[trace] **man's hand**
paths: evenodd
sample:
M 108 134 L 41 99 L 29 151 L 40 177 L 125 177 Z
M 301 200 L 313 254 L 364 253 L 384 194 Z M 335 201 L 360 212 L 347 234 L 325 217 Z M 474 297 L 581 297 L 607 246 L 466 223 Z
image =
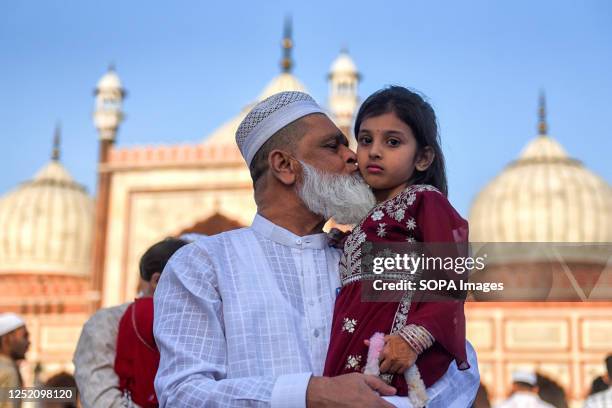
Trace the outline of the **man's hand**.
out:
M 379 395 L 388 396 L 395 395 L 396 389 L 388 385 L 375 376 L 365 375 L 358 373 L 352 373 L 334 377 L 312 377 L 308 385 L 306 397 L 306 407 L 311 408 L 338 407 L 339 408 L 359 407 L 386 408 L 393 408 L 393 405 L 383 400 Z
M 407 342 L 397 335 L 388 335 L 384 337 L 385 345 L 380 356 L 380 373 L 401 374 L 415 363 L 418 356 L 414 350 L 410 346 Z

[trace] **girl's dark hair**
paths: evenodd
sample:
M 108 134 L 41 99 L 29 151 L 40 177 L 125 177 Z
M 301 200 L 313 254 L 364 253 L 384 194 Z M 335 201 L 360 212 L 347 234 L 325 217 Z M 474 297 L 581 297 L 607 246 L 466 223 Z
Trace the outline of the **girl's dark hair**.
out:
M 153 274 L 157 272 L 161 273 L 169 260 L 176 251 L 189 242 L 183 240 L 174 238 L 167 238 L 150 247 L 141 258 L 139 266 L 141 278 L 148 282 L 151 280 Z
M 424 171 L 415 170 L 410 184 L 428 184 L 435 187 L 446 196 L 448 192 L 444 157 L 440 145 L 436 116 L 432 107 L 418 94 L 400 86 L 389 86 L 378 91 L 368 97 L 361 106 L 356 117 L 354 135 L 358 137 L 361 124 L 365 119 L 391 112 L 395 113 L 399 119 L 408 125 L 414 134 L 417 142 L 417 148 L 420 150 L 428 146 L 432 149 L 435 155 L 432 164 Z

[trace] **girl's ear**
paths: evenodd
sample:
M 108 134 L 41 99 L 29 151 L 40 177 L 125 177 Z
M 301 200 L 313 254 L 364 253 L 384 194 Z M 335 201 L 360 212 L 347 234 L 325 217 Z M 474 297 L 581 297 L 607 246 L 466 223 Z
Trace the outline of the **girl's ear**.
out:
M 287 152 L 280 150 L 274 150 L 269 153 L 268 159 L 269 169 L 274 177 L 283 184 L 288 185 L 292 185 L 297 181 L 298 171 L 298 167 L 295 161 Z
M 420 151 L 417 155 L 417 159 L 415 164 L 415 168 L 419 171 L 423 171 L 427 170 L 432 163 L 435 158 L 435 151 L 429 146 L 427 146 L 420 150 Z

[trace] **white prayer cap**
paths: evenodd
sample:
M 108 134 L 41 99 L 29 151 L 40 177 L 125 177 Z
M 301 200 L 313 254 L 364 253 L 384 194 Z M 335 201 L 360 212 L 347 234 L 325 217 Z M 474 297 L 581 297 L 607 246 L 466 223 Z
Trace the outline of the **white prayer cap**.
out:
M 273 95 L 260 102 L 248 113 L 239 126 L 236 132 L 236 142 L 248 166 L 250 165 L 256 153 L 267 140 L 278 131 L 296 120 L 313 113 L 324 113 L 323 109 L 316 103 L 312 97 L 305 93 L 296 91 L 285 91 Z
M 17 315 L 13 313 L 2 313 L 0 316 L 0 336 L 7 334 L 23 326 L 25 326 L 25 322 L 22 318 Z
M 537 384 L 537 378 L 536 374 L 532 371 L 522 370 L 517 370 L 512 373 L 512 381 L 514 382 L 518 382 L 525 383 L 534 386 L 538 385 Z

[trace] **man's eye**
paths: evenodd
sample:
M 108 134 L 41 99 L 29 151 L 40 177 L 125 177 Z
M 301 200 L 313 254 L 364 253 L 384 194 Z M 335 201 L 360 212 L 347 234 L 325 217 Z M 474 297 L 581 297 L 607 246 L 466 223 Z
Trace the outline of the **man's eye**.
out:
M 339 143 L 329 143 L 331 144 L 327 144 L 325 147 L 332 149 L 337 149 L 339 145 L 337 144 Z

